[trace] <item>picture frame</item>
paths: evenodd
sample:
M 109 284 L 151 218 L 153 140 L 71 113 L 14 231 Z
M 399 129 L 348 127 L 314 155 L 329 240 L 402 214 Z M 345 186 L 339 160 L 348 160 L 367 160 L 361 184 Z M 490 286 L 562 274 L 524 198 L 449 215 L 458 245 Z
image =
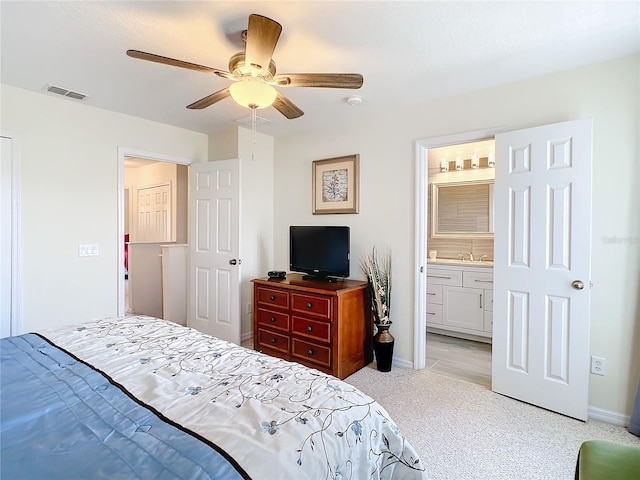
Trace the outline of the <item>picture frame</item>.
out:
M 312 165 L 313 207 L 312 213 L 316 215 L 323 214 L 358 214 L 359 204 L 358 196 L 359 192 L 359 154 L 345 156 L 313 161 Z

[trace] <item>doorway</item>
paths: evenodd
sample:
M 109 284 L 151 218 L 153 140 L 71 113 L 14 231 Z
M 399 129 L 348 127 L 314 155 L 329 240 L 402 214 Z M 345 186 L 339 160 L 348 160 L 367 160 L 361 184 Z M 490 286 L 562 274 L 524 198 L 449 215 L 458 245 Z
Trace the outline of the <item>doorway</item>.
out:
M 587 420 L 590 292 L 585 286 L 590 281 L 592 119 L 583 119 L 501 133 L 497 131 L 481 131 L 418 141 L 416 153 L 416 257 L 417 261 L 415 299 L 414 367 L 424 369 L 427 285 L 427 221 L 428 215 L 427 164 L 429 148 L 491 138 L 496 140 L 495 219 L 494 307 L 492 370 L 492 391 L 582 420 Z
M 427 252 L 426 337 L 427 347 L 426 368 L 438 373 L 491 387 L 491 363 L 493 276 L 494 244 L 493 237 L 493 187 L 495 179 L 495 141 L 491 138 L 482 140 L 429 148 L 427 160 L 428 169 Z
M 415 219 L 416 243 L 415 257 L 418 268 L 415 273 L 415 283 L 414 310 L 416 315 L 414 325 L 414 368 L 421 369 L 427 366 L 426 359 L 427 355 L 426 346 L 427 316 L 427 292 L 428 252 L 431 248 L 428 243 L 428 236 L 430 227 L 429 200 L 429 150 L 449 147 L 453 148 L 458 145 L 492 140 L 502 129 L 488 129 L 421 140 L 416 143 L 416 214 Z M 440 169 L 441 156 L 439 160 L 436 156 L 432 161 L 432 169 L 437 173 Z M 442 251 L 441 256 L 450 256 L 455 259 L 460 251 L 448 249 L 446 253 Z M 455 170 L 455 160 L 458 155 L 454 155 L 452 159 L 446 158 L 447 168 L 451 167 Z M 457 248 L 465 251 L 466 244 Z
M 144 183 L 158 185 L 167 185 L 167 174 L 161 172 L 162 166 L 180 168 L 186 171 L 192 163 L 191 159 L 177 157 L 125 148 L 120 147 L 118 152 L 118 260 L 117 274 L 118 278 L 118 316 L 124 316 L 131 311 L 128 302 L 130 298 L 129 291 L 129 278 L 127 268 L 129 264 L 129 251 L 130 247 L 125 240 L 125 235 L 129 236 L 129 241 L 135 241 L 137 216 L 136 207 L 136 194 L 137 188 L 126 177 L 125 172 L 129 169 L 147 168 L 156 165 L 160 168 L 148 173 L 148 179 Z M 181 175 L 184 179 L 178 181 L 177 175 L 173 181 L 184 183 L 180 196 L 176 195 L 171 201 L 175 210 L 174 221 L 157 221 L 164 231 L 169 231 L 169 236 L 154 243 L 158 246 L 165 243 L 188 243 L 187 234 L 188 171 Z M 162 281 L 159 267 L 157 273 L 153 276 L 155 288 L 159 289 Z M 185 302 L 189 301 L 185 290 Z M 149 314 L 157 313 L 157 310 L 149 312 Z M 174 192 L 178 185 L 173 185 Z

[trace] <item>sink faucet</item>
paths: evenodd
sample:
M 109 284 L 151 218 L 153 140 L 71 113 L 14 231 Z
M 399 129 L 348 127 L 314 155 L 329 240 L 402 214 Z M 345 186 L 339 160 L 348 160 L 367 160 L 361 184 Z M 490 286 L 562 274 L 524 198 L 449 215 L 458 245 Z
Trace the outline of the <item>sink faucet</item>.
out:
M 468 252 L 467 254 L 469 258 L 469 261 L 473 262 L 474 261 L 474 257 L 472 253 L 473 252 Z
M 479 262 L 483 262 L 484 259 L 488 257 L 488 255 L 485 254 L 481 255 L 481 256 L 479 260 Z

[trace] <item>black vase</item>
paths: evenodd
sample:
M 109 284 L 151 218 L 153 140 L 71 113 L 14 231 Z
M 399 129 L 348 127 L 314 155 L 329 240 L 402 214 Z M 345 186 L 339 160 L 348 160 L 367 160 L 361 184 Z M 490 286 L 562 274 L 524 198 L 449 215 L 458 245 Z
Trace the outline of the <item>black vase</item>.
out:
M 376 323 L 377 331 L 373 338 L 373 346 L 375 354 L 377 369 L 382 372 L 388 372 L 391 370 L 394 344 L 395 340 L 389 331 L 390 324 L 381 325 Z

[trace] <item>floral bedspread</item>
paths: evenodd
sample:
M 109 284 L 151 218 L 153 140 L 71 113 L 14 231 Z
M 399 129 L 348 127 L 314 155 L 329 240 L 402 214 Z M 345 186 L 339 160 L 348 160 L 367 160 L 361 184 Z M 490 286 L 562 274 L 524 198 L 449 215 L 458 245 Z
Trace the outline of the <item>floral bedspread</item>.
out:
M 347 383 L 318 371 L 232 344 L 171 322 L 144 316 L 132 316 L 119 319 L 104 319 L 77 326 L 40 332 L 49 340 L 109 376 L 136 397 L 173 421 L 213 442 L 236 460 L 253 479 L 426 479 L 423 465 L 414 449 L 404 438 L 384 408 L 371 398 Z

